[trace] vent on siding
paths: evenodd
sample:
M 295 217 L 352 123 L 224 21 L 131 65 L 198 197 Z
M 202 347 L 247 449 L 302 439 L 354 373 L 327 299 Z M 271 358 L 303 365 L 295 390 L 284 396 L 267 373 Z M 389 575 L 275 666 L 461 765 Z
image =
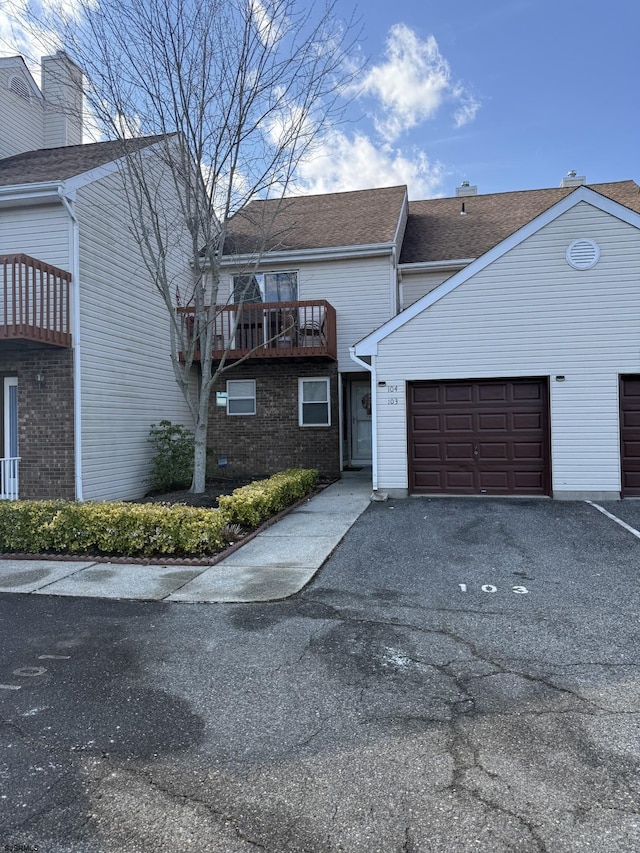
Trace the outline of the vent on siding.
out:
M 29 103 L 31 96 L 29 85 L 23 77 L 15 75 L 11 77 L 8 89 Z
M 598 262 L 600 255 L 600 251 L 598 246 L 593 240 L 587 239 L 579 239 L 572 242 L 569 246 L 566 252 L 566 257 L 567 261 L 574 269 L 583 270 L 591 268 Z

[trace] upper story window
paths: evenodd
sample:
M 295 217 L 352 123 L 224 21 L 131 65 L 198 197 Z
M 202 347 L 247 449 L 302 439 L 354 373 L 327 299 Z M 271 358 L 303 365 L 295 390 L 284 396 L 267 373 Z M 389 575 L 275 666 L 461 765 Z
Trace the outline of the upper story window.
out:
M 233 302 L 291 302 L 298 301 L 298 293 L 297 272 L 287 271 L 283 272 L 273 272 L 234 276 L 233 281 Z
M 9 81 L 9 90 L 24 100 L 30 103 L 31 97 L 30 87 L 24 77 L 17 75 L 12 75 Z

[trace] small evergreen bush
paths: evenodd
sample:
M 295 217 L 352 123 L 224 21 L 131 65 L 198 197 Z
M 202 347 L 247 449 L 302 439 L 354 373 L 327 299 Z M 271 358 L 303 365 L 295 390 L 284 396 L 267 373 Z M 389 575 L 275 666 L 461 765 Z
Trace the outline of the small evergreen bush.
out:
M 174 489 L 186 488 L 191 485 L 194 462 L 194 433 L 181 425 L 173 424 L 168 420 L 163 420 L 158 424 L 152 424 L 148 441 L 152 445 L 154 453 L 152 461 L 152 468 L 149 483 L 153 491 L 164 492 Z
M 286 508 L 316 487 L 319 473 L 313 469 L 289 469 L 278 473 L 265 480 L 258 481 L 237 489 L 230 496 L 220 496 L 218 503 L 220 510 L 228 516 L 229 522 L 233 522 L 249 527 L 256 526 L 270 516 Z

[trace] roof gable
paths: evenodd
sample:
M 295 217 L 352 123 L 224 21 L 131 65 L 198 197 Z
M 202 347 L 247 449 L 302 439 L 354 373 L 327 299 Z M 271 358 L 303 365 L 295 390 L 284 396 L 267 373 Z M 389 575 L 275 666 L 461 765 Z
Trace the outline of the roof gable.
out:
M 268 200 L 258 200 L 251 202 L 230 220 L 225 245 L 225 255 L 239 255 L 276 252 L 295 252 L 336 248 L 394 244 L 398 238 L 398 232 L 404 221 L 407 193 L 405 185 L 385 188 Z
M 123 157 L 127 152 L 140 150 L 164 138 L 161 135 L 128 140 L 119 140 L 30 151 L 0 160 L 0 187 L 17 186 L 49 182 L 63 181 L 106 165 Z
M 43 94 L 33 78 L 22 56 L 17 55 L 10 57 L 0 57 L 0 69 L 6 69 L 20 71 L 22 76 L 29 87 L 32 95 L 39 101 L 43 101 Z
M 572 193 L 575 188 L 544 189 L 409 202 L 409 216 L 399 264 L 428 263 L 458 259 L 478 258 L 559 201 Z M 633 180 L 590 185 L 591 189 L 640 213 L 640 188 Z
M 582 186 L 572 190 L 553 205 L 471 263 L 464 269 L 453 275 L 439 286 L 356 344 L 353 350 L 356 356 L 371 356 L 377 354 L 377 343 L 400 328 L 416 316 L 447 295 L 478 272 L 504 255 L 545 226 L 581 202 L 585 202 L 635 227 L 640 229 L 640 213 L 586 186 Z M 625 182 L 637 187 L 633 182 Z

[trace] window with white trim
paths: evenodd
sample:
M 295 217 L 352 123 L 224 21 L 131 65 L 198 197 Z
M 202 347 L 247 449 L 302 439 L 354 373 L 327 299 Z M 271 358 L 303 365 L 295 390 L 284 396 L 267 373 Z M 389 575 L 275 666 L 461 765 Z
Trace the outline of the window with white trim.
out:
M 326 377 L 315 377 L 313 378 L 299 378 L 299 426 L 304 427 L 331 426 L 330 400 L 330 379 Z
M 227 380 L 227 406 L 226 411 L 227 415 L 256 415 L 256 380 Z

